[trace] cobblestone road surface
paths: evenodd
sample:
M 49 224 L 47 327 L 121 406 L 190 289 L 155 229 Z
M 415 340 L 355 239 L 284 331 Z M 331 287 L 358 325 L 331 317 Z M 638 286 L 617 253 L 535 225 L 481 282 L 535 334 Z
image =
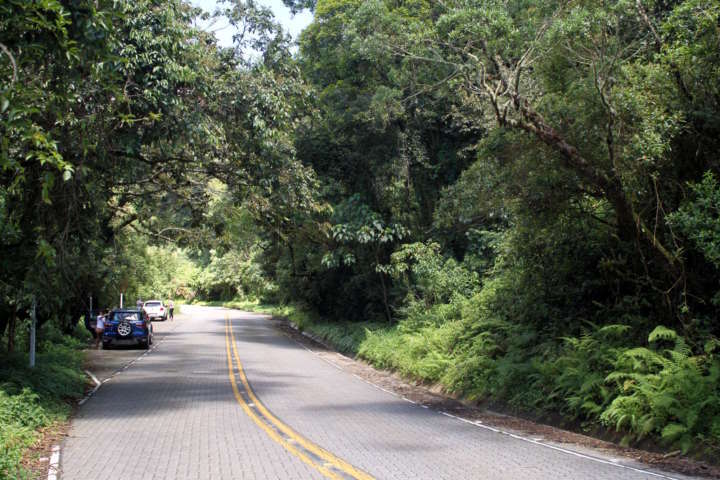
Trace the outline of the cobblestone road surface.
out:
M 78 411 L 62 449 L 60 471 L 61 480 L 120 479 L 279 479 L 352 478 L 314 454 L 297 454 L 298 441 L 284 436 L 275 426 L 262 427 L 249 416 L 259 407 L 241 392 L 248 406 L 243 409 L 232 388 L 228 373 L 226 318 L 231 321 L 240 362 L 255 395 L 273 416 L 297 432 L 299 443 L 313 444 L 377 479 L 638 479 L 689 478 L 625 462 L 624 466 L 609 464 L 599 453 L 596 460 L 578 455 L 539 445 L 481 428 L 407 402 L 378 389 L 328 363 L 274 329 L 264 316 L 208 307 L 184 307 L 175 329 L 167 332 L 156 348 L 103 385 Z M 240 369 L 234 366 L 240 387 Z

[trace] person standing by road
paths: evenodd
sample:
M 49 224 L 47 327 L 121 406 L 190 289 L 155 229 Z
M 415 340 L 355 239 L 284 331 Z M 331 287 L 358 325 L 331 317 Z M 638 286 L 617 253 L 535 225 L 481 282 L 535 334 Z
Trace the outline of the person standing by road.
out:
M 167 306 L 169 313 L 169 318 L 170 320 L 174 320 L 174 303 L 172 299 L 169 299 L 167 302 Z
M 143 307 L 143 300 L 140 298 L 138 298 L 136 302 L 136 306 L 138 309 L 142 309 Z
M 99 349 L 99 344 L 102 339 L 102 337 L 104 330 L 104 326 L 106 319 L 107 313 L 108 313 L 107 309 L 100 311 L 96 319 L 96 323 L 95 330 L 96 334 L 95 343 L 95 349 Z

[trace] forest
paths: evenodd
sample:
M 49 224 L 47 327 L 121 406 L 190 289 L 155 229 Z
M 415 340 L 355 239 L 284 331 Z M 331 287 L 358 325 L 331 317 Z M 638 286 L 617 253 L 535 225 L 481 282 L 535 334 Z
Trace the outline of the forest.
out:
M 310 8 L 315 18 L 295 44 L 268 9 L 254 0 L 229 0 L 214 14 L 227 16 L 236 31 L 233 47 L 223 47 L 200 24 L 210 15 L 182 0 L 3 0 L 0 9 L 0 414 L 32 405 L 46 416 L 22 415 L 0 433 L 0 474 L 10 472 L 35 428 L 67 409 L 51 402 L 82 392 L 78 332 L 92 296 L 96 305 L 115 307 L 120 296 L 270 305 L 344 351 L 465 400 L 541 419 L 548 418 L 587 432 L 717 460 L 720 450 L 720 0 L 283 0 L 295 12 Z M 56 388 L 27 373 L 28 326 L 32 304 L 38 305 L 40 374 L 68 380 Z

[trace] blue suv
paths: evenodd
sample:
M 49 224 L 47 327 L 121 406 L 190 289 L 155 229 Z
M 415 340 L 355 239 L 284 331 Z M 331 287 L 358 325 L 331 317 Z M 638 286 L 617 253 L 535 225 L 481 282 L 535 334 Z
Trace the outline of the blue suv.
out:
M 103 349 L 107 349 L 113 345 L 138 345 L 147 350 L 153 341 L 153 332 L 152 323 L 145 312 L 141 309 L 132 308 L 134 309 L 117 309 L 110 312 L 105 322 L 105 328 L 102 335 L 102 339 Z

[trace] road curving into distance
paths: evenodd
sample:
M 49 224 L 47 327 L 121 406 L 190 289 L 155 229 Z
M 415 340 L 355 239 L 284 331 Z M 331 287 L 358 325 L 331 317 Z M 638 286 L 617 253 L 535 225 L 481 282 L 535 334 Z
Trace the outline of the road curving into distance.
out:
M 382 479 L 684 479 L 689 477 L 662 472 L 637 464 L 606 458 L 599 453 L 548 446 L 483 428 L 403 400 L 364 381 L 327 362 L 273 328 L 266 316 L 218 308 L 184 306 L 176 328 L 168 333 L 160 346 L 106 383 L 78 410 L 61 451 L 60 478 L 64 480 L 87 479 Z

